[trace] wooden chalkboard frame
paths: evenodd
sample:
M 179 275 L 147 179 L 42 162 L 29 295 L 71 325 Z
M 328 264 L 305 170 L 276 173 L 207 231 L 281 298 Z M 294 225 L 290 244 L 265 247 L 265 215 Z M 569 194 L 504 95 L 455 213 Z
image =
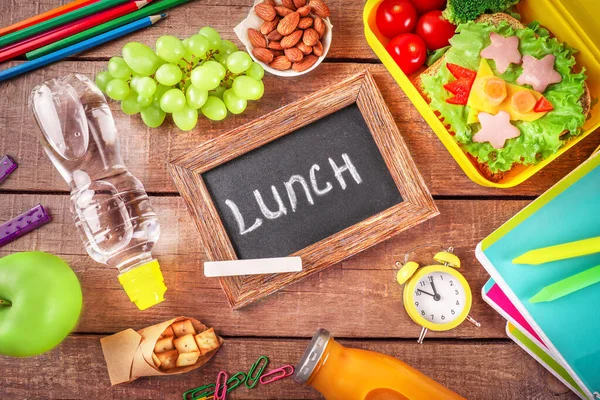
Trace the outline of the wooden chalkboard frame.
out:
M 302 258 L 303 271 L 296 273 L 228 277 L 219 278 L 232 309 L 238 309 L 277 291 L 290 284 L 322 270 L 439 214 L 438 210 L 424 182 L 415 165 L 390 112 L 369 71 L 365 70 L 328 88 L 310 95 L 204 143 L 187 153 L 171 161 L 168 166 L 175 183 L 185 201 L 199 232 L 209 260 L 230 260 L 237 259 L 236 253 L 202 177 L 203 173 L 253 150 L 354 103 L 358 106 L 391 175 L 404 201 L 320 241 L 292 254 Z

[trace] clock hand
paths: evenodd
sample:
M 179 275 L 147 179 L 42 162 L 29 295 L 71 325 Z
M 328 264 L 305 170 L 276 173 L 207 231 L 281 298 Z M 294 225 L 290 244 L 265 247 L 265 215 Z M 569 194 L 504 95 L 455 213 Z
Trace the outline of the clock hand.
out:
M 433 281 L 430 281 L 431 286 L 433 290 L 434 295 L 435 295 L 439 294 L 437 292 L 434 284 Z
M 435 297 L 435 295 L 428 292 L 424 291 L 420 289 L 417 289 L 417 291 L 422 292 L 420 293 L 426 294 L 430 296 Z
M 441 298 L 441 297 L 437 292 L 434 284 L 433 281 L 430 281 L 432 288 L 434 292 L 434 296 L 433 296 L 435 301 L 439 301 Z

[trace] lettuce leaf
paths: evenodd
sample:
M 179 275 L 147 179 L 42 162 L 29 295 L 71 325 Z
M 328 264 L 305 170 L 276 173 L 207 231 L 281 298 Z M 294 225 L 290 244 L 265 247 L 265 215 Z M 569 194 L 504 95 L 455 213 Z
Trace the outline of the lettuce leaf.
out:
M 430 107 L 440 112 L 442 121 L 455 133 L 454 138 L 468 153 L 476 157 L 480 162 L 488 164 L 492 172 L 508 171 L 514 163 L 535 164 L 557 152 L 568 137 L 578 135 L 585 120 L 582 107 L 579 101 L 584 92 L 585 71 L 574 72 L 575 59 L 573 55 L 576 50 L 545 34 L 539 24 L 531 24 L 531 28 L 515 29 L 503 21 L 497 27 L 491 24 L 470 22 L 460 25 L 455 36 L 450 41 L 452 46 L 446 53 L 445 61 L 436 74 L 431 76 L 422 75 L 422 87 L 431 99 Z M 468 106 L 454 105 L 446 103 L 446 99 L 453 96 L 442 87 L 454 78 L 445 66 L 445 62 L 454 63 L 473 70 L 477 70 L 480 62 L 480 51 L 490 44 L 490 32 L 496 32 L 504 36 L 517 35 L 520 40 L 519 49 L 522 55 L 530 55 L 540 59 L 548 54 L 554 54 L 556 58 L 554 68 L 561 76 L 563 81 L 549 86 L 543 94 L 552 104 L 555 109 L 534 122 L 512 121 L 522 133 L 519 137 L 507 141 L 503 149 L 495 149 L 488 143 L 474 143 L 471 138 L 480 128 L 479 124 L 467 124 Z M 498 74 L 493 60 L 488 60 L 495 74 L 510 83 L 515 83 L 523 68 L 512 63 L 504 74 Z M 570 133 L 561 137 L 565 130 Z M 540 30 L 541 37 L 535 34 Z

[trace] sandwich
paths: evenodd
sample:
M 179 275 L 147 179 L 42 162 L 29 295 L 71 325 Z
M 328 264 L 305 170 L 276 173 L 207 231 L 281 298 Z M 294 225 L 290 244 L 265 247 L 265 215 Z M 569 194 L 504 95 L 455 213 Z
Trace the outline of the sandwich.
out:
M 574 55 L 576 50 L 560 42 L 536 22 L 526 26 L 508 14 L 498 13 L 483 15 L 475 21 L 461 24 L 450 41 L 451 46 L 445 54 L 426 70 L 415 78 L 414 84 L 456 141 L 485 178 L 494 182 L 501 182 L 514 168 L 536 164 L 555 153 L 570 139 L 580 134 L 591 107 L 591 100 L 585 81 L 585 69 L 577 67 Z

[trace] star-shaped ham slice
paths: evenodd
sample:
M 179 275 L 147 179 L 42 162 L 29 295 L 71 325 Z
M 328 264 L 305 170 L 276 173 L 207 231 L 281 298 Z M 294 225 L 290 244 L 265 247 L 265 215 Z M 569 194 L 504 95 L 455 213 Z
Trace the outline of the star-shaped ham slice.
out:
M 560 74 L 554 70 L 555 55 L 549 54 L 539 60 L 534 57 L 527 55 L 523 56 L 523 70 L 517 81 L 518 85 L 530 84 L 533 88 L 533 89 L 542 93 L 545 91 L 548 85 L 561 82 L 562 78 Z
M 506 140 L 519 137 L 520 133 L 519 129 L 510 123 L 510 115 L 504 111 L 500 111 L 495 115 L 489 114 L 481 111 L 478 115 L 479 121 L 481 124 L 481 130 L 473 136 L 473 141 L 481 143 L 488 142 L 496 149 L 500 149 L 504 148 Z
M 519 38 L 516 36 L 505 37 L 495 32 L 491 32 L 490 36 L 491 44 L 480 52 L 481 57 L 494 60 L 496 65 L 496 68 L 499 73 L 505 73 L 510 63 L 520 64 L 522 59 L 521 54 L 518 49 L 519 42 Z

